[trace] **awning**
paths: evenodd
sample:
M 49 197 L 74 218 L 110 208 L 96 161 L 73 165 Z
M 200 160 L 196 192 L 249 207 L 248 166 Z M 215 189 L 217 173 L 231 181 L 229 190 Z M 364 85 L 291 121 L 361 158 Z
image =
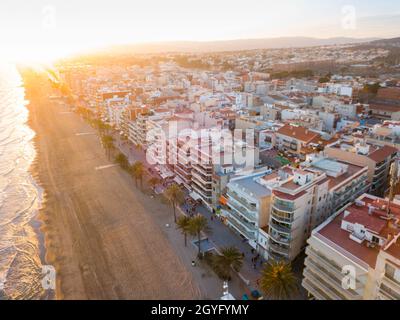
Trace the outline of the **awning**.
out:
M 219 200 L 220 204 L 221 204 L 225 206 L 227 205 L 227 199 L 223 196 L 221 196 Z
M 200 195 L 199 195 L 195 192 L 191 192 L 189 196 L 194 200 L 196 200 L 194 201 L 200 200 L 202 199 Z

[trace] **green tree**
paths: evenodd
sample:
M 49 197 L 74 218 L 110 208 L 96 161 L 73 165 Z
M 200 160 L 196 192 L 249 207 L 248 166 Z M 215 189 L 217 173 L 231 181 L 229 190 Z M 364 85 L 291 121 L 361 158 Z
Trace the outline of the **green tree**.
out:
M 272 299 L 279 300 L 289 300 L 298 290 L 297 284 L 297 280 L 295 276 L 292 271 L 291 264 L 283 261 L 276 261 L 266 264 L 266 265 L 262 272 L 260 282 L 260 287 L 266 296 Z
M 239 272 L 243 264 L 243 256 L 241 252 L 237 248 L 233 247 L 229 247 L 221 249 L 221 254 L 214 256 L 213 263 L 214 268 L 219 276 L 224 280 L 229 281 L 231 278 L 231 274 L 232 268 L 237 272 Z
M 108 159 L 110 159 L 112 151 L 115 149 L 114 143 L 114 139 L 113 137 L 109 135 L 106 135 L 101 137 L 102 144 L 106 151 Z
M 177 220 L 176 211 L 176 207 L 184 202 L 184 193 L 180 187 L 176 184 L 173 184 L 165 190 L 165 196 L 169 201 L 171 204 L 173 208 L 174 216 L 174 221 L 176 224 Z
M 122 169 L 127 170 L 129 169 L 129 162 L 127 157 L 123 153 L 119 153 L 115 158 L 115 161 Z
M 135 181 L 136 185 L 136 188 L 138 185 L 138 181 L 140 181 L 141 185 L 141 189 L 143 186 L 144 166 L 142 162 L 138 161 L 134 163 L 131 168 L 131 173 Z
M 189 232 L 189 229 L 191 218 L 187 216 L 183 215 L 178 218 L 176 223 L 178 228 L 184 236 L 184 238 L 185 248 L 187 245 L 187 236 Z
M 198 243 L 198 251 L 199 257 L 201 254 L 201 249 L 200 245 L 201 239 L 201 233 L 204 232 L 209 232 L 210 230 L 207 219 L 203 216 L 201 214 L 197 214 L 197 215 L 192 218 L 191 218 L 189 226 L 189 234 L 193 236 L 193 237 L 197 237 Z
M 154 194 L 156 186 L 160 183 L 160 179 L 159 179 L 156 177 L 151 177 L 148 181 L 148 183 L 150 187 Z

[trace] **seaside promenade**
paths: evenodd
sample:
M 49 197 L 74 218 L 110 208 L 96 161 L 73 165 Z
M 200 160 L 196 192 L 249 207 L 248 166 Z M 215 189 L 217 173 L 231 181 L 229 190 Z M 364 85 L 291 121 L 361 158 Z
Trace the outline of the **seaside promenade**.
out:
M 41 184 L 45 191 L 45 202 L 40 214 L 43 225 L 47 254 L 47 263 L 54 265 L 57 271 L 57 298 L 62 299 L 182 299 L 217 298 L 215 294 L 209 297 L 207 291 L 199 287 L 191 272 L 189 272 L 180 254 L 168 239 L 169 230 L 163 230 L 159 222 L 159 215 L 166 212 L 167 205 L 151 200 L 145 195 L 137 191 L 131 178 L 108 160 L 93 129 L 78 116 L 47 98 L 51 91 L 46 82 L 40 83 L 41 91 L 30 97 L 30 124 L 37 134 L 36 141 L 38 156 L 36 164 L 32 169 L 38 176 Z M 29 94 L 29 82 L 26 88 Z M 216 283 L 215 290 L 221 283 Z

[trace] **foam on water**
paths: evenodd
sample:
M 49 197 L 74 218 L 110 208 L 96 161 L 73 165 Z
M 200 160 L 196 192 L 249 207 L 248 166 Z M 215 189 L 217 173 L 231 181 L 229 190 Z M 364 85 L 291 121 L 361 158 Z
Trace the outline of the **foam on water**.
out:
M 0 299 L 39 299 L 47 296 L 41 285 L 43 248 L 39 240 L 38 228 L 34 228 L 37 223 L 36 218 L 40 203 L 40 189 L 32 178 L 29 169 L 35 157 L 35 151 L 32 140 L 34 133 L 27 125 L 28 113 L 21 78 L 15 66 L 0 66 Z

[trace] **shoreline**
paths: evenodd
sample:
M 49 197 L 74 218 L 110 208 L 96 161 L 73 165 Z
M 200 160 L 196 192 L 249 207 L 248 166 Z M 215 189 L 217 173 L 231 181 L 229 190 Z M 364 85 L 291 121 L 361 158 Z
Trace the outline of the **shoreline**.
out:
M 47 195 L 45 187 L 44 187 L 40 178 L 40 170 L 38 164 L 41 159 L 41 153 L 38 144 L 40 139 L 38 131 L 34 124 L 33 117 L 33 108 L 30 100 L 29 103 L 26 107 L 29 115 L 26 124 L 35 134 L 31 142 L 35 151 L 35 156 L 29 169 L 29 172 L 34 183 L 38 190 L 39 199 L 38 200 L 38 208 L 34 220 L 31 221 L 31 225 L 38 237 L 40 254 L 40 258 L 42 265 L 53 265 L 57 272 L 57 266 L 54 258 L 54 253 L 51 253 L 52 244 L 49 235 L 49 228 L 46 223 L 44 212 L 46 209 Z M 61 285 L 57 282 L 56 286 L 56 290 L 45 294 L 46 298 L 52 300 L 58 300 L 62 299 Z M 57 277 L 55 282 L 59 281 Z
M 27 95 L 29 116 L 27 124 L 36 134 L 32 140 L 36 151 L 36 156 L 29 169 L 30 174 L 43 191 L 41 204 L 37 216 L 42 234 L 45 253 L 45 264 L 54 266 L 56 273 L 56 282 L 55 299 L 76 299 L 80 300 L 93 299 L 133 299 L 168 300 L 181 299 L 185 300 L 198 299 L 202 296 L 194 279 L 168 240 L 164 229 L 156 222 L 154 212 L 165 212 L 165 205 L 152 201 L 145 195 L 135 190 L 134 181 L 119 168 L 114 167 L 96 172 L 95 168 L 110 163 L 102 149 L 97 135 L 78 136 L 76 132 L 88 132 L 94 130 L 74 113 L 62 113 L 65 107 L 47 99 L 52 90 L 43 77 L 39 76 L 26 85 L 25 77 L 22 73 Z

